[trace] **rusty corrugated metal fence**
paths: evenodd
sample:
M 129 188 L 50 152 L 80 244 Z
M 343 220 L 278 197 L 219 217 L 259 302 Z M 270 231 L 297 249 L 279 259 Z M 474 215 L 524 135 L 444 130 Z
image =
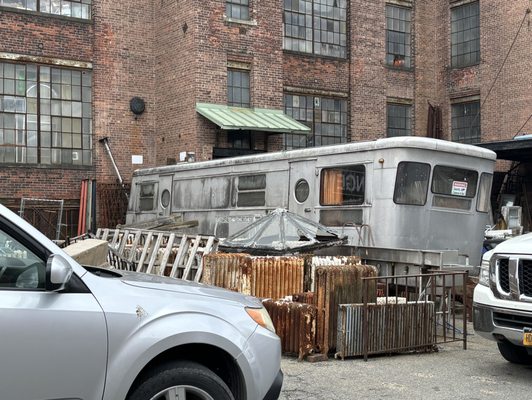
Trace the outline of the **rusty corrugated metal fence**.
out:
M 237 253 L 214 253 L 205 256 L 204 263 L 203 283 L 210 284 L 258 297 L 265 298 L 279 299 L 303 291 L 304 269 L 304 258 L 290 256 L 282 257 L 260 257 Z
M 366 277 L 376 277 L 378 272 L 375 267 L 367 265 L 348 265 L 346 266 L 318 267 L 315 271 L 315 290 L 314 303 L 317 308 L 317 330 L 316 339 L 317 351 L 323 354 L 328 354 L 329 351 L 336 348 L 337 324 L 337 311 L 340 304 L 358 303 L 363 301 L 363 283 L 362 279 Z M 376 301 L 376 281 L 372 281 L 369 285 L 367 293 Z
M 364 304 L 343 304 L 339 306 L 338 319 L 338 341 L 336 356 L 343 358 L 353 356 L 359 356 L 384 353 L 431 350 L 435 344 L 434 321 L 436 316 L 434 302 L 410 302 L 397 304 L 392 303 L 382 304 L 368 304 L 366 308 Z M 367 340 L 365 340 L 364 329 L 364 312 L 367 312 Z
M 315 345 L 316 323 L 316 307 L 310 304 L 280 300 L 267 299 L 262 301 L 269 313 L 277 333 L 281 340 L 281 345 L 283 353 L 288 354 L 297 355 L 300 360 L 314 351 Z

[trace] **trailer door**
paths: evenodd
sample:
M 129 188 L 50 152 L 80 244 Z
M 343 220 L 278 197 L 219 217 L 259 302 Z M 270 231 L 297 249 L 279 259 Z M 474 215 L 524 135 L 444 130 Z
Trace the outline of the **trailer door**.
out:
M 310 219 L 317 222 L 316 207 L 316 184 L 317 180 L 316 171 L 316 159 L 297 161 L 290 162 L 289 193 L 288 192 L 289 204 L 289 211 Z
M 172 201 L 172 191 L 173 175 L 163 175 L 159 177 L 159 198 L 158 202 L 159 216 L 167 217 L 171 215 Z

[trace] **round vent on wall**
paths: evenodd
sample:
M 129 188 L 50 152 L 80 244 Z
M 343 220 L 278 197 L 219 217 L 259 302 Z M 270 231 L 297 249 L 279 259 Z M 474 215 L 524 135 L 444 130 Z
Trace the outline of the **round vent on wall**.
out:
M 135 115 L 139 115 L 142 114 L 145 110 L 145 103 L 143 99 L 139 97 L 133 97 L 130 101 L 130 109 Z

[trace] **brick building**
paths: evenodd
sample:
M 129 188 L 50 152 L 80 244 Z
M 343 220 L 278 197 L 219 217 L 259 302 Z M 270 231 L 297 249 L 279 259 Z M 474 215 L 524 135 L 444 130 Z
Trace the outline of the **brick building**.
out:
M 532 76 L 529 71 L 532 61 L 531 14 L 526 14 L 530 0 L 225 0 L 139 0 L 0 0 L 0 174 L 4 183 L 0 191 L 0 202 L 16 209 L 22 197 L 65 200 L 69 228 L 76 226 L 82 179 L 95 180 L 98 194 L 109 193 L 105 185 L 116 183 L 116 172 L 101 140 L 107 138 L 117 167 L 127 184 L 134 169 L 177 162 L 182 152 L 192 153 L 199 160 L 264 151 L 371 139 L 396 135 L 430 136 L 470 143 L 511 139 L 517 134 L 532 133 Z M 102 217 L 114 209 L 106 197 L 98 197 L 99 225 L 113 219 Z

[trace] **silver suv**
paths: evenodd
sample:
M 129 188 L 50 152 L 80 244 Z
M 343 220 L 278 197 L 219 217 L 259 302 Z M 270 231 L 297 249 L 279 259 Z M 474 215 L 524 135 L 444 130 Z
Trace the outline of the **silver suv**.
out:
M 213 287 L 162 277 L 95 268 L 82 267 L 38 231 L 0 204 L 0 384 L 2 400 L 83 399 L 178 400 L 278 399 L 283 378 L 280 368 L 280 343 L 267 313 L 257 299 Z

